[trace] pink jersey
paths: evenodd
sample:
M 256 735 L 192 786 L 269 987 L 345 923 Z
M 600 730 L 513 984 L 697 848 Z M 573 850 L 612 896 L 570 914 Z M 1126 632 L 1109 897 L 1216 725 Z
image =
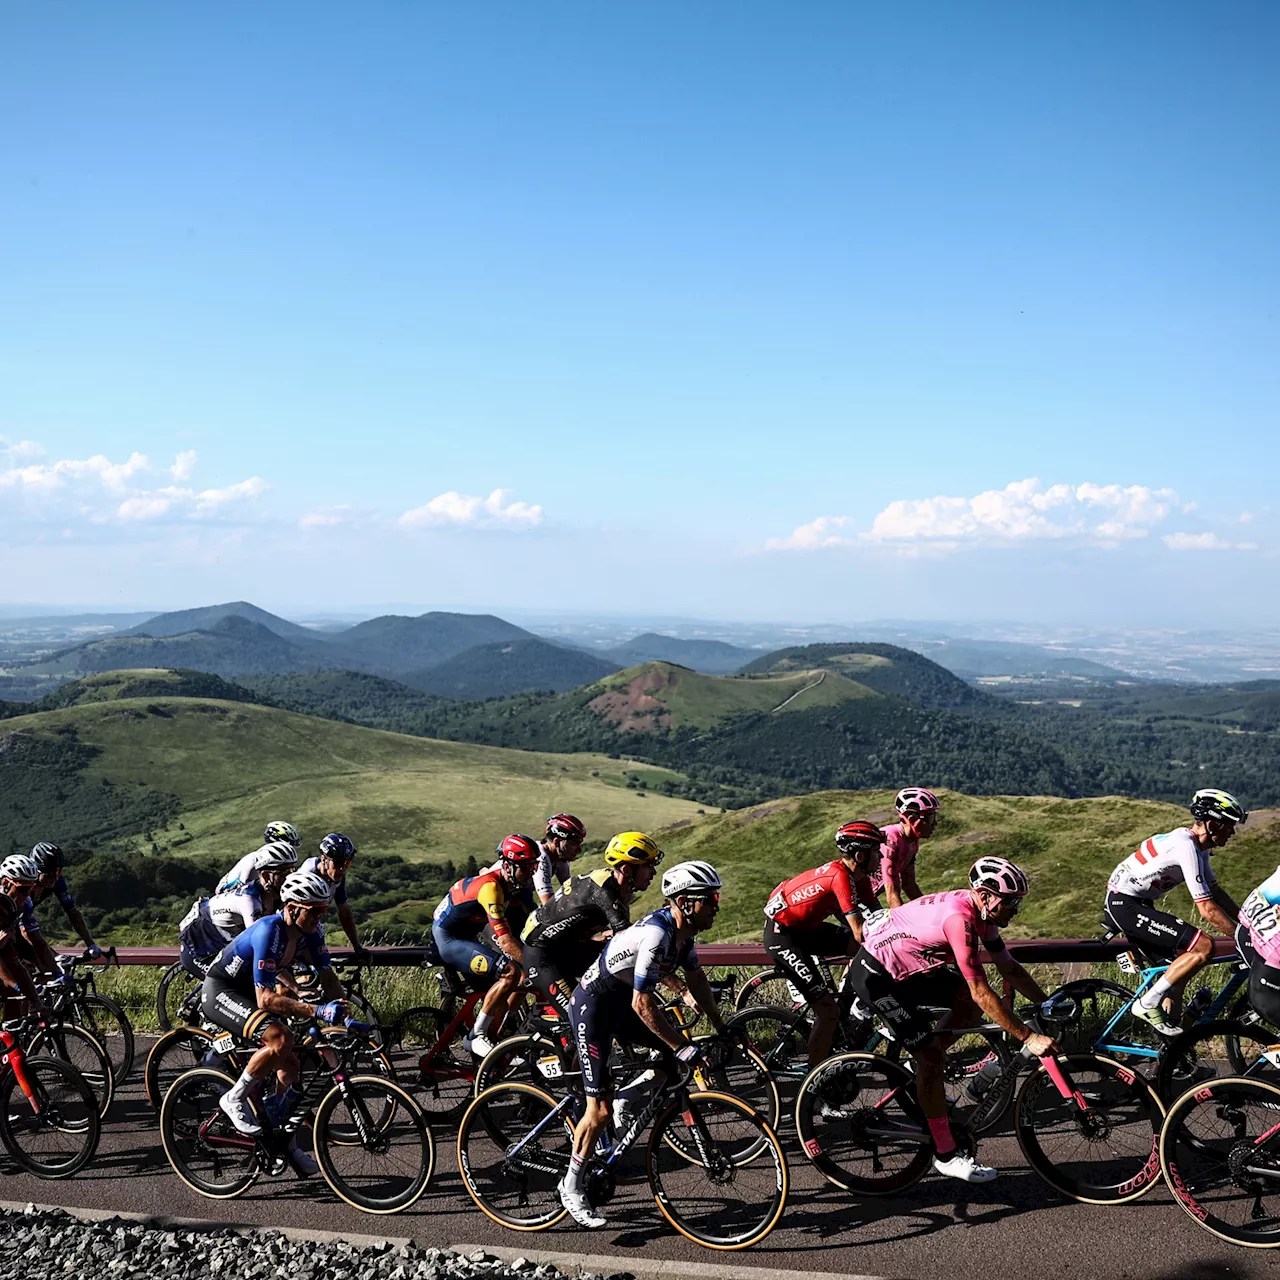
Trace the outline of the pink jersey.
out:
M 863 946 L 893 978 L 898 980 L 953 963 L 966 980 L 982 976 L 980 945 L 992 952 L 1003 950 L 1004 944 L 995 925 L 982 923 L 979 909 L 969 889 L 924 895 L 899 907 L 877 913 L 868 924 Z
M 918 851 L 919 839 L 909 833 L 905 825 L 900 823 L 887 826 L 882 829 L 885 839 L 881 846 L 879 867 L 871 874 L 871 887 L 879 895 L 887 882 L 891 882 L 900 889 L 904 874 L 914 867 Z

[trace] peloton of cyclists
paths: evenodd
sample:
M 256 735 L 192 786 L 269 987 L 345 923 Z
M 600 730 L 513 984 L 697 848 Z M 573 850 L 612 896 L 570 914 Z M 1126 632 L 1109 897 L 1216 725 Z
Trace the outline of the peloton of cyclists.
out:
M 902 905 L 907 900 L 919 897 L 921 892 L 916 876 L 916 864 L 919 842 L 932 837 L 940 812 L 939 800 L 933 791 L 918 787 L 907 787 L 897 793 L 894 806 L 900 818 L 900 822 L 883 827 L 884 842 L 878 865 L 871 873 L 871 885 L 877 897 L 883 890 L 887 904 L 890 908 Z
M 1248 815 L 1238 801 L 1226 791 L 1209 788 L 1196 791 L 1189 807 L 1194 824 L 1151 837 L 1116 867 L 1108 881 L 1105 905 L 1106 918 L 1143 952 L 1172 960 L 1167 970 L 1131 1007 L 1131 1014 L 1167 1038 L 1181 1034 L 1181 1026 L 1165 1017 L 1164 1000 L 1179 1004 L 1185 983 L 1212 958 L 1213 938 L 1201 927 L 1154 907 L 1154 903 L 1181 882 L 1186 884 L 1204 923 L 1227 935 L 1235 933 L 1241 909 L 1218 883 L 1209 859 L 1216 850 L 1225 846 Z

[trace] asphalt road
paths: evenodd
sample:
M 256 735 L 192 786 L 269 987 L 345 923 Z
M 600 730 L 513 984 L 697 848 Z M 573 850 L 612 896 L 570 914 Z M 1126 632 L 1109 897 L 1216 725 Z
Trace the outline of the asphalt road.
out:
M 1068 1276 L 1085 1280 L 1229 1280 L 1254 1276 L 1280 1280 L 1280 1252 L 1237 1249 L 1204 1232 L 1173 1204 L 1162 1185 L 1138 1203 L 1107 1209 L 1063 1201 L 1026 1168 L 1015 1141 L 1007 1136 L 986 1139 L 981 1156 L 1004 1171 L 996 1182 L 973 1188 L 931 1175 L 899 1198 L 859 1201 L 821 1180 L 793 1143 L 788 1143 L 793 1188 L 783 1220 L 761 1246 L 730 1255 L 704 1250 L 680 1237 L 662 1220 L 644 1182 L 622 1186 L 609 1208 L 610 1227 L 590 1233 L 568 1224 L 535 1235 L 507 1231 L 474 1209 L 456 1174 L 452 1132 L 436 1131 L 437 1161 L 433 1182 L 416 1207 L 390 1218 L 364 1215 L 337 1199 L 319 1177 L 304 1183 L 292 1178 L 257 1183 L 239 1199 L 216 1201 L 197 1196 L 171 1172 L 160 1144 L 157 1127 L 136 1073 L 118 1095 L 95 1160 L 79 1176 L 64 1182 L 42 1181 L 21 1173 L 0 1156 L 0 1199 L 310 1230 L 412 1237 L 420 1245 L 455 1246 L 460 1243 L 611 1255 L 622 1272 L 631 1260 L 649 1268 L 664 1259 L 677 1276 L 683 1263 L 736 1264 L 766 1272 L 787 1269 L 913 1279 L 965 1275 L 991 1280 Z

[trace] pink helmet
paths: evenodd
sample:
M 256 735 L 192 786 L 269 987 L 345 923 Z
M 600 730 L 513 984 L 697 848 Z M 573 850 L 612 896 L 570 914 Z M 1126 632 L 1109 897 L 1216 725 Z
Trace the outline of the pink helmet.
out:
M 940 809 L 939 801 L 933 792 L 925 788 L 908 787 L 899 791 L 895 800 L 895 809 L 900 814 L 909 813 L 937 813 Z
M 970 868 L 969 881 L 971 888 L 987 890 L 1005 897 L 1024 897 L 1030 891 L 1026 875 L 1015 863 L 1001 857 L 985 856 L 978 859 Z

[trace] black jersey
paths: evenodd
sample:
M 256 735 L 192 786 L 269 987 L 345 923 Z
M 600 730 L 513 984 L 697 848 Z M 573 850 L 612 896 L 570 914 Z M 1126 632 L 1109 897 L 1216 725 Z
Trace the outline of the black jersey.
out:
M 629 909 L 622 898 L 622 891 L 609 866 L 584 874 L 574 874 L 551 900 L 537 908 L 529 918 L 522 932 L 522 943 L 552 950 L 565 944 L 580 942 L 606 929 L 616 933 L 630 927 Z

